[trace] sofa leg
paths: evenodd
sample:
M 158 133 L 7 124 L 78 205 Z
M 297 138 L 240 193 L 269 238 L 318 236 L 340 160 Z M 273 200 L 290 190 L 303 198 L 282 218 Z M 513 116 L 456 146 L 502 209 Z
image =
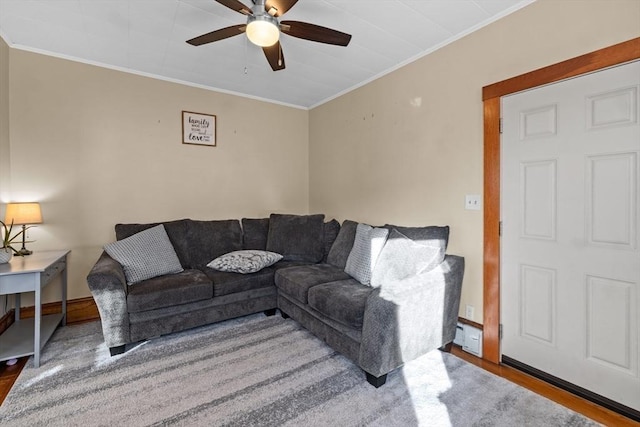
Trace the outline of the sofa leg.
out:
M 110 354 L 112 357 L 116 355 L 123 354 L 125 351 L 125 345 L 120 345 L 122 346 L 111 347 L 109 348 Z
M 276 310 L 275 308 L 273 309 L 264 310 L 264 314 L 267 316 L 274 316 L 276 314 Z
M 291 317 L 286 313 L 284 311 L 280 310 L 280 311 L 282 318 L 287 319 Z
M 445 346 L 440 347 L 439 350 L 445 352 L 450 353 L 453 345 L 453 342 L 448 342 L 450 343 L 443 345 Z
M 387 374 L 377 377 L 367 372 L 365 372 L 367 381 L 376 388 L 380 387 L 386 383 L 387 375 Z

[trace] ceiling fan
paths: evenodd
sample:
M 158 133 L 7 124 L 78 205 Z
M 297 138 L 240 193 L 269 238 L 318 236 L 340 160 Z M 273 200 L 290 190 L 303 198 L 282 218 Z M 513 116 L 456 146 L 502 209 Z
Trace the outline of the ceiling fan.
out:
M 281 32 L 298 38 L 332 45 L 347 46 L 351 40 L 351 35 L 332 29 L 304 22 L 294 21 L 279 21 L 279 18 L 296 4 L 298 0 L 253 0 L 254 5 L 250 9 L 238 0 L 214 0 L 219 3 L 248 17 L 246 24 L 240 24 L 213 31 L 186 41 L 191 45 L 198 46 L 232 37 L 246 32 L 248 39 L 253 43 L 261 47 L 271 67 L 275 71 L 285 69 L 285 62 L 279 39 Z

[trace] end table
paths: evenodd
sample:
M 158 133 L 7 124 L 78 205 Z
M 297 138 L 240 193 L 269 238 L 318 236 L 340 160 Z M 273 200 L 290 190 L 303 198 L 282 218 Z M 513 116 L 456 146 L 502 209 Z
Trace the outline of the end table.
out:
M 59 324 L 66 325 L 67 275 L 67 257 L 70 251 L 47 251 L 37 252 L 27 256 L 14 256 L 10 262 L 5 264 L 0 264 L 0 295 L 15 294 L 15 321 L 0 337 L 0 361 L 31 355 L 34 355 L 34 367 L 40 367 L 40 352 Z M 50 283 L 57 275 L 61 275 L 61 281 L 62 313 L 53 314 L 42 316 L 42 306 L 41 299 L 42 289 Z M 35 292 L 35 318 L 20 319 L 20 294 L 26 292 Z

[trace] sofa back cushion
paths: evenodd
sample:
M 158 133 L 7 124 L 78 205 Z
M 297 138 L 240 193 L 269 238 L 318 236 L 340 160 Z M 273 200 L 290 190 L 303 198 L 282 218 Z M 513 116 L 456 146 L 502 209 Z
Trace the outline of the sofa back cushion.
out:
M 243 238 L 243 249 L 250 250 L 266 250 L 269 227 L 269 218 L 262 218 L 258 219 L 248 218 L 244 218 L 240 221 L 242 222 Z
M 349 255 L 352 249 L 356 234 L 357 222 L 349 220 L 344 220 L 338 234 L 333 243 L 328 253 L 326 262 L 334 266 L 344 270 Z
M 189 257 L 191 261 L 191 268 L 203 268 L 210 262 L 216 258 L 224 254 L 242 249 L 242 231 L 239 220 L 233 219 L 228 220 L 213 220 L 207 221 L 189 220 L 188 225 L 188 231 Z
M 164 225 L 165 230 L 183 268 L 189 268 L 191 263 L 189 256 L 189 246 L 187 232 L 187 225 L 190 220 L 185 219 L 170 221 L 158 223 L 141 223 L 119 224 L 115 225 L 116 240 L 122 240 L 142 231 L 156 226 L 161 224 Z
M 390 230 L 395 229 L 402 234 L 418 244 L 423 243 L 432 245 L 436 243 L 442 245 L 445 251 L 447 250 L 449 235 L 449 226 L 436 226 L 414 227 L 406 227 L 387 224 L 384 226 Z
M 379 256 L 371 277 L 371 287 L 380 287 L 387 283 L 407 278 L 430 270 L 442 263 L 445 256 L 445 248 L 443 242 L 439 239 L 416 241 L 409 238 L 394 228 L 390 231 L 389 236 Z
M 324 214 L 306 215 L 271 214 L 269 221 L 269 230 L 266 250 L 283 255 L 283 260 L 288 261 L 300 261 L 317 263 L 322 261 L 324 254 Z
M 324 223 L 324 246 L 323 251 L 324 253 L 322 261 L 323 263 L 327 262 L 328 255 L 332 246 L 335 241 L 340 230 L 340 223 L 336 219 L 332 219 L 332 220 Z

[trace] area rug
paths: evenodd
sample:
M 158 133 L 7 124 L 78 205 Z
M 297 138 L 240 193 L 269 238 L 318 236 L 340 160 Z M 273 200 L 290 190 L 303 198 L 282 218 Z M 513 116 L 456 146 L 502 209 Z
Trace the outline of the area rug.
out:
M 151 425 L 258 426 L 584 426 L 598 425 L 581 415 L 453 356 L 436 350 L 389 374 L 386 385 L 377 389 L 368 384 L 357 366 L 306 331 L 293 320 L 258 314 L 157 338 L 129 348 L 125 354 L 110 358 L 98 322 L 60 328 L 45 347 L 38 370 L 29 361 L 0 410 L 0 426 L 92 426 L 96 425 L 145 426 Z

